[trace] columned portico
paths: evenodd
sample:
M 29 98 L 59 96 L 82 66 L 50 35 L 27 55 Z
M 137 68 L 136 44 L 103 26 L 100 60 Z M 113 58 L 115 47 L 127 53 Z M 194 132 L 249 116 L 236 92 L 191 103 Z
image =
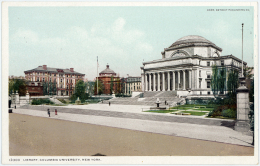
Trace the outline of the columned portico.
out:
M 170 91 L 170 72 L 167 72 L 168 85 L 167 86 L 167 91 Z
M 163 88 L 162 91 L 165 91 L 165 73 L 163 71 L 162 76 L 162 85 L 163 83 L 162 88 Z
M 149 73 L 149 91 L 151 91 L 151 73 Z
M 175 90 L 175 71 L 172 72 L 173 76 L 172 87 L 172 90 Z
M 156 91 L 156 82 L 155 79 L 156 81 L 155 77 L 155 73 L 153 73 L 153 91 Z
M 148 78 L 146 73 L 145 76 L 145 91 L 148 91 Z
M 160 86 L 160 73 L 158 73 L 157 76 L 158 80 L 156 81 L 158 81 L 157 86 L 157 91 L 161 91 Z
M 191 73 L 192 73 L 190 69 L 189 71 L 189 87 L 191 90 Z
M 186 89 L 185 84 L 185 70 L 183 70 L 183 90 L 185 90 Z
M 178 71 L 178 84 L 177 89 L 180 90 L 180 71 Z

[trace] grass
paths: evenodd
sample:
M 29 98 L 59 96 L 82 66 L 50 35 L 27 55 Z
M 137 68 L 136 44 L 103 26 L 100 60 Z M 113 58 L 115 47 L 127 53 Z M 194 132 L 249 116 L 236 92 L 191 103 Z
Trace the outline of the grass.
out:
M 150 111 L 145 111 L 143 112 L 147 112 L 160 113 L 169 113 L 177 111 L 178 110 L 148 110 Z
M 206 112 L 202 112 L 188 111 L 182 111 L 182 113 L 190 113 L 191 115 L 202 116 L 206 114 Z
M 215 108 L 197 108 L 195 109 L 192 110 L 205 111 L 211 111 Z

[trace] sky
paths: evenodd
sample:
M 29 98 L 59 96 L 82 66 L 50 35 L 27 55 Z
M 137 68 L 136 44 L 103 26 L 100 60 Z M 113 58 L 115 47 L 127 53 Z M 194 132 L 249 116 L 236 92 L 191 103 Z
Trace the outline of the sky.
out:
M 99 65 L 98 73 L 105 69 L 107 64 L 121 77 L 132 76 L 141 76 L 141 70 L 142 62 L 155 60 L 162 58 L 161 52 L 177 40 L 185 36 L 192 35 L 198 35 L 204 37 L 223 49 L 222 55 L 233 55 L 241 59 L 242 57 L 242 28 L 241 24 L 244 23 L 244 59 L 248 64 L 248 66 L 254 66 L 254 22 L 253 7 L 240 7 L 223 6 L 219 7 L 181 6 L 140 6 L 134 7 L 126 6 L 110 7 L 106 6 L 92 7 L 88 6 L 80 7 L 66 7 L 9 7 L 8 11 L 9 27 L 9 75 L 20 76 L 24 76 L 24 71 L 32 69 L 44 65 L 48 67 L 61 68 L 74 68 L 75 71 L 83 73 L 88 80 L 93 80 L 97 75 L 97 56 Z M 228 10 L 222 11 L 217 11 L 217 9 L 245 9 L 245 11 L 232 11 Z M 208 11 L 208 9 L 214 9 L 214 11 Z

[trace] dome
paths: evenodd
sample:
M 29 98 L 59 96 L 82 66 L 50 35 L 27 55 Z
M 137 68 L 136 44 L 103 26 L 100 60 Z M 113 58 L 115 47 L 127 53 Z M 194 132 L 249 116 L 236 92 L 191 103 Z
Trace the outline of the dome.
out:
M 110 66 L 108 65 L 107 65 L 105 70 L 102 71 L 98 74 L 109 74 L 116 75 L 116 73 L 108 67 Z
M 215 44 L 208 40 L 203 37 L 196 35 L 188 35 L 190 36 L 186 36 L 179 39 L 170 46 L 169 48 L 181 46 L 185 46 L 188 45 L 186 46 L 196 45 L 209 46 L 209 45 L 218 49 L 222 51 L 223 50 L 215 45 Z

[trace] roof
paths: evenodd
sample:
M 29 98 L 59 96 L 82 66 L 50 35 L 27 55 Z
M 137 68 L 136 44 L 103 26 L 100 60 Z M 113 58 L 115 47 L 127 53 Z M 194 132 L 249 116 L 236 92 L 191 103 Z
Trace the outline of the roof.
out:
M 109 68 L 109 64 L 108 66 L 107 64 L 106 69 L 104 69 L 104 70 L 99 73 L 101 74 L 115 74 L 116 76 L 116 74 L 113 70 Z
M 169 47 L 168 48 L 176 47 L 178 46 L 193 45 L 197 45 L 199 44 L 205 46 L 209 46 L 209 45 L 214 47 L 220 50 L 221 52 L 222 50 L 222 49 L 214 44 L 214 43 L 208 40 L 201 36 L 195 35 L 190 35 L 183 37 L 179 39 L 175 42 Z
M 68 69 L 55 68 L 47 67 L 46 71 L 43 67 L 44 66 L 37 66 L 39 67 L 30 70 L 24 71 L 24 73 L 36 71 L 38 72 L 42 72 L 57 73 L 72 74 L 80 75 L 84 75 L 86 74 L 79 73 L 75 71 L 70 71 L 72 70 Z

